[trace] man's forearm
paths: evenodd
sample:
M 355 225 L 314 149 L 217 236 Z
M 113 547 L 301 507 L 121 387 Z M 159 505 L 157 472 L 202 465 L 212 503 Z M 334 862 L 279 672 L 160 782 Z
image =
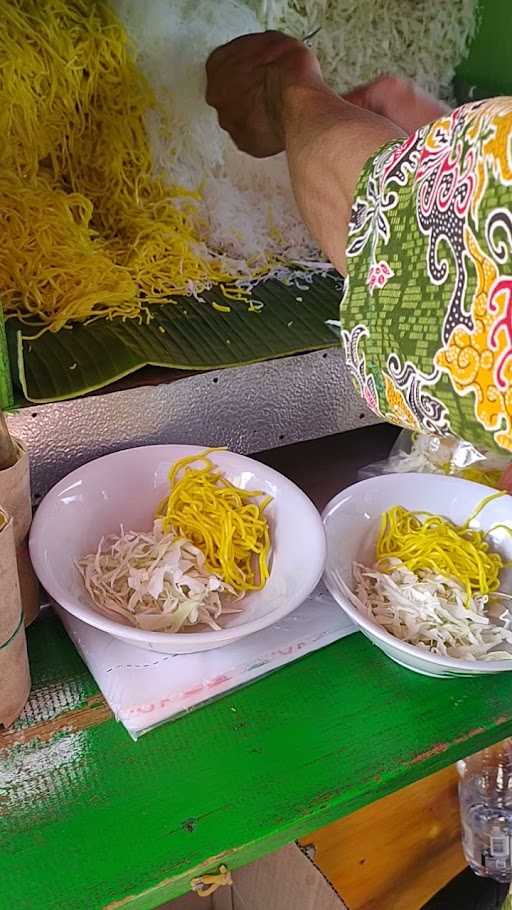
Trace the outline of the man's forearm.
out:
M 341 272 L 345 271 L 345 252 L 352 201 L 358 178 L 367 159 L 388 141 L 405 136 L 402 130 L 385 118 L 351 104 L 331 91 L 323 81 L 318 61 L 302 42 L 273 31 L 238 38 L 213 52 L 207 62 L 207 102 L 216 108 L 221 126 L 228 131 L 239 148 L 257 157 L 271 156 L 286 149 L 293 188 L 301 213 L 313 236 L 326 255 Z
M 405 136 L 401 129 L 386 119 L 351 105 L 323 87 L 291 84 L 283 89 L 281 114 L 284 137 L 292 184 L 299 209 L 313 236 L 327 256 L 340 272 L 345 273 L 345 253 L 351 208 L 357 182 L 366 160 L 386 142 Z

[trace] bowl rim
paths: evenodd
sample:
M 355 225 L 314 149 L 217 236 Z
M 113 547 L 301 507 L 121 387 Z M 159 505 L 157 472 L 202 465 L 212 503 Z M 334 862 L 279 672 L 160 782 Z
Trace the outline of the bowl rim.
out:
M 362 480 L 343 489 L 330 500 L 322 511 L 322 519 L 326 533 L 327 545 L 327 561 L 324 576 L 325 583 L 331 595 L 354 622 L 358 626 L 400 653 L 419 659 L 438 667 L 462 671 L 476 671 L 480 674 L 512 670 L 512 660 L 493 660 L 483 661 L 446 657 L 434 654 L 397 638 L 361 612 L 348 598 L 342 595 L 336 583 L 330 578 L 329 565 L 329 547 L 330 543 L 329 522 L 333 513 L 342 507 L 347 494 L 356 492 L 359 487 L 380 486 L 389 484 L 391 478 L 399 477 L 406 483 L 411 483 L 420 479 L 425 480 L 425 473 L 415 472 L 391 472 Z M 434 478 L 442 484 L 469 485 L 482 491 L 482 498 L 493 492 L 499 492 L 484 484 L 449 475 L 428 474 L 428 478 Z M 511 499 L 511 529 L 512 527 L 512 497 Z
M 184 632 L 147 631 L 118 622 L 105 616 L 91 606 L 83 607 L 67 595 L 65 589 L 59 585 L 53 586 L 47 574 L 42 539 L 44 535 L 45 514 L 62 493 L 89 470 L 97 470 L 99 464 L 127 456 L 136 451 L 140 453 L 159 450 L 169 459 L 169 465 L 173 464 L 173 450 L 181 450 L 174 460 L 190 454 L 198 454 L 210 447 L 183 443 L 169 443 L 128 447 L 90 460 L 65 476 L 50 489 L 41 501 L 34 516 L 29 537 L 29 550 L 36 574 L 51 599 L 69 613 L 85 623 L 136 645 L 142 643 L 176 645 L 179 653 L 181 644 L 186 642 L 191 653 L 190 644 L 211 644 L 213 635 L 220 646 L 266 628 L 295 610 L 308 595 L 303 598 L 287 598 L 282 606 L 242 625 L 224 628 L 220 631 Z M 283 485 L 301 503 L 311 527 L 311 561 L 306 564 L 309 593 L 316 587 L 323 575 L 327 552 L 327 543 L 325 530 L 320 513 L 312 501 L 300 487 L 284 475 L 267 465 L 247 456 L 219 447 L 219 451 L 212 454 L 233 456 L 243 467 L 251 468 L 253 473 L 263 471 L 267 480 Z

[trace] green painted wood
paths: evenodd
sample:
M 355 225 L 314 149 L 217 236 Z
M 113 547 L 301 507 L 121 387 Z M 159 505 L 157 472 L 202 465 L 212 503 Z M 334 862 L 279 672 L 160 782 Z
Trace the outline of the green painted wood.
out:
M 358 633 L 153 732 L 134 744 L 116 721 L 107 718 L 93 681 L 54 616 L 48 610 L 28 632 L 35 689 L 27 711 L 12 733 L 0 737 L 0 908 L 24 910 L 92 910 L 118 907 L 148 910 L 187 890 L 192 876 L 225 860 L 232 867 L 240 866 L 285 843 L 448 764 L 458 758 L 512 733 L 512 674 L 477 679 L 437 680 L 421 677 L 394 665 Z
M 0 409 L 7 410 L 12 408 L 14 402 L 7 342 L 4 318 L 2 307 L 0 303 Z

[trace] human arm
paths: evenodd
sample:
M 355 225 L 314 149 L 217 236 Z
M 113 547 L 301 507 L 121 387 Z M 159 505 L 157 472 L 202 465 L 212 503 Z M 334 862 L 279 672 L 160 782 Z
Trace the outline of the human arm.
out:
M 242 150 L 258 157 L 265 157 L 286 150 L 293 190 L 302 216 L 319 245 L 341 273 L 346 269 L 345 251 L 352 203 L 358 178 L 367 159 L 388 141 L 403 137 L 403 131 L 389 120 L 341 99 L 323 83 L 319 65 L 315 57 L 302 43 L 277 32 L 268 32 L 236 39 L 213 52 L 207 63 L 207 102 L 217 109 L 220 124 Z
M 274 33 L 238 39 L 215 51 L 208 60 L 208 101 L 217 109 L 220 123 L 243 150 L 260 157 L 287 150 L 293 187 L 303 216 L 317 240 L 339 271 L 348 272 L 340 314 L 346 363 L 356 386 L 372 410 L 380 416 L 412 430 L 464 439 L 478 447 L 512 450 L 512 285 L 507 268 L 507 248 L 502 238 L 512 237 L 510 163 L 507 154 L 512 134 L 512 99 L 505 98 L 470 104 L 451 112 L 445 106 L 414 92 L 403 121 L 407 130 L 419 121 L 422 128 L 407 134 L 389 119 L 338 98 L 323 84 L 317 61 L 301 43 Z M 363 88 L 353 99 L 376 106 L 375 92 Z M 386 111 L 398 118 L 400 106 L 386 98 Z
M 423 126 L 449 114 L 451 109 L 448 105 L 425 92 L 411 80 L 387 74 L 383 74 L 368 83 L 361 85 L 344 95 L 346 101 L 387 118 L 409 134 Z

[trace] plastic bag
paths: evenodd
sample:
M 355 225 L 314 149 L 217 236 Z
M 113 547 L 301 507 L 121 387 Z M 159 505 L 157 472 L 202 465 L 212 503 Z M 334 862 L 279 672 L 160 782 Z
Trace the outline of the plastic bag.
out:
M 403 430 L 397 438 L 387 459 L 369 465 L 359 470 L 359 480 L 388 473 L 408 472 L 449 474 L 478 482 L 497 489 L 510 488 L 510 484 L 503 480 L 504 471 L 509 476 L 508 468 L 512 468 L 512 456 L 499 454 L 488 450 L 478 450 L 471 444 L 452 437 L 421 434 Z

